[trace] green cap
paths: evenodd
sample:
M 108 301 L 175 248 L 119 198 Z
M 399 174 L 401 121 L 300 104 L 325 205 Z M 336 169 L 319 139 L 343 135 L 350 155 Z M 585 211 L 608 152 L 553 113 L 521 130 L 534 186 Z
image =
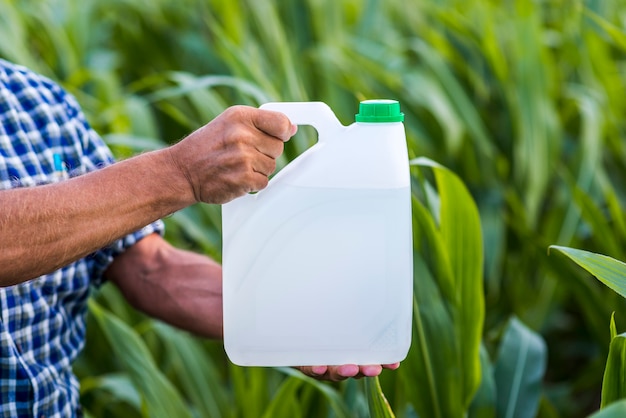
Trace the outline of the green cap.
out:
M 400 110 L 400 105 L 398 101 L 381 99 L 382 100 L 368 100 L 360 102 L 359 113 L 355 115 L 356 122 L 371 122 L 375 123 L 386 122 L 400 122 L 404 121 L 404 114 Z

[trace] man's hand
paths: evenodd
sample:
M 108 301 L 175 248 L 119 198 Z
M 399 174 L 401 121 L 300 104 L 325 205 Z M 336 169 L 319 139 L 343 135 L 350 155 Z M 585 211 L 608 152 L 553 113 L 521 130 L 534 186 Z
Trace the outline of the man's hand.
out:
M 295 367 L 303 373 L 318 380 L 327 380 L 336 382 L 344 380 L 348 378 L 353 378 L 372 377 L 380 375 L 383 369 L 395 370 L 399 367 L 400 363 L 393 363 L 395 364 L 377 365 L 364 365 L 360 366 L 351 364 L 336 366 L 309 366 Z
M 291 123 L 287 117 L 281 113 L 242 106 L 235 106 L 228 109 L 208 124 L 194 132 L 182 141 L 169 149 L 174 163 L 188 183 L 189 189 L 193 194 L 195 201 L 220 204 L 225 203 L 248 192 L 260 191 L 268 185 L 268 176 L 273 173 L 276 167 L 276 159 L 282 154 L 285 141 L 295 134 L 297 127 Z

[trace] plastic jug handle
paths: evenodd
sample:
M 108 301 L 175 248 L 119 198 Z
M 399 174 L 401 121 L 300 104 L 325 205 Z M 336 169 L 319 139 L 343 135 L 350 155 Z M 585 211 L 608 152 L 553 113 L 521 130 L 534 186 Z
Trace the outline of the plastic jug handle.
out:
M 339 121 L 329 106 L 322 102 L 273 102 L 264 104 L 260 108 L 262 109 L 276 111 L 283 113 L 288 117 L 293 124 L 300 125 L 309 125 L 314 127 L 318 133 L 318 140 L 321 142 L 333 137 L 335 133 L 345 127 Z

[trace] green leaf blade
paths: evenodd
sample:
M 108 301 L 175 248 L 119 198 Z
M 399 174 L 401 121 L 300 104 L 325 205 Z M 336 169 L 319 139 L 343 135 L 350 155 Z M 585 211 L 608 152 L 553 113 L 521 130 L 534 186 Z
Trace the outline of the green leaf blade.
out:
M 469 418 L 496 418 L 496 407 L 497 389 L 495 379 L 493 366 L 491 362 L 487 350 L 482 344 L 480 352 L 482 374 L 481 383 L 469 408 Z
M 567 247 L 553 245 L 548 249 L 554 249 L 562 253 L 571 259 L 577 264 L 586 270 L 607 286 L 622 296 L 626 298 L 626 264 L 607 256 L 586 251 Z
M 591 418 L 622 418 L 626 416 L 626 400 L 622 400 L 612 404 L 606 408 L 601 410 L 588 417 Z
M 500 346 L 499 355 L 494 368 L 495 382 L 498 389 L 497 404 L 497 416 L 504 418 L 534 418 L 538 407 L 541 395 L 541 384 L 545 372 L 547 360 L 547 350 L 546 345 L 542 338 L 515 318 L 511 318 L 506 330 Z
M 109 341 L 116 357 L 121 363 L 129 375 L 132 382 L 141 394 L 145 410 L 150 417 L 161 418 L 176 417 L 191 418 L 191 414 L 178 392 L 157 367 L 148 349 L 136 332 L 118 318 L 107 312 L 94 301 L 90 299 L 89 308 Z
M 455 314 L 454 319 L 456 338 L 463 343 L 458 353 L 461 363 L 462 397 L 464 408 L 467 408 L 480 384 L 481 375 L 480 360 L 480 349 L 485 311 L 483 283 L 483 263 L 484 257 L 480 218 L 476 204 L 464 184 L 453 172 L 438 164 L 425 158 L 418 158 L 410 163 L 419 166 L 430 167 L 434 171 L 440 198 L 440 234 L 453 278 Z
M 601 409 L 619 400 L 626 398 L 626 375 L 624 372 L 626 369 L 626 334 L 621 334 L 613 338 L 610 345 L 608 358 L 606 364 L 602 387 Z
M 366 393 L 368 397 L 368 402 L 370 417 L 375 418 L 396 418 L 382 390 L 378 377 L 371 377 L 366 379 L 365 383 L 366 389 Z

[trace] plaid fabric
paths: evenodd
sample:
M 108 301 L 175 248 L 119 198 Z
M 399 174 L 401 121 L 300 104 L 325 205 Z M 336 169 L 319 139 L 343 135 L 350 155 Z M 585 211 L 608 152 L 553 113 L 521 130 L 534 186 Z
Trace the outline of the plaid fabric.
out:
M 72 362 L 84 346 L 86 303 L 91 285 L 100 284 L 102 274 L 114 257 L 143 237 L 154 232 L 162 233 L 163 223 L 157 222 L 116 242 L 112 245 L 55 272 L 21 284 L 0 289 L 0 417 L 67 417 L 79 415 L 79 386 L 71 368 Z M 74 98 L 48 79 L 35 74 L 25 68 L 0 60 L 0 190 L 38 185 L 62 180 L 65 170 L 72 175 L 79 175 L 112 163 L 113 158 L 109 150 L 96 133 L 90 128 Z

